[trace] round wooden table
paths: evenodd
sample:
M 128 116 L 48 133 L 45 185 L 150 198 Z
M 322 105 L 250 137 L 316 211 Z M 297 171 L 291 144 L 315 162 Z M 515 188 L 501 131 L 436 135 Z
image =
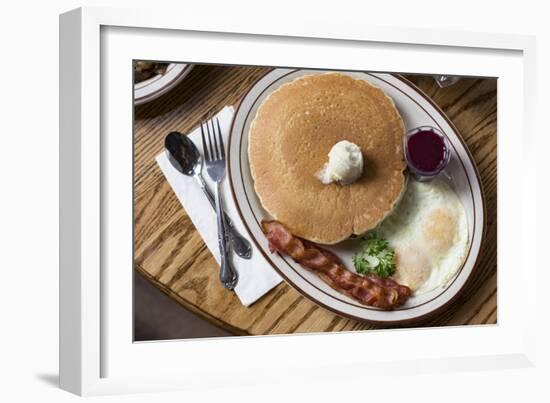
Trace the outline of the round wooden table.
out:
M 189 75 L 174 89 L 157 100 L 135 108 L 134 139 L 135 171 L 134 182 L 135 256 L 134 267 L 158 288 L 186 308 L 237 335 L 246 335 L 363 330 L 381 327 L 351 320 L 337 315 L 314 304 L 291 287 L 283 282 L 249 307 L 242 306 L 235 294 L 224 289 L 218 281 L 219 268 L 172 191 L 156 163 L 154 157 L 163 150 L 164 137 L 170 131 L 175 130 L 185 133 L 194 127 L 211 111 L 218 111 L 224 106 L 237 104 L 245 92 L 269 69 L 260 67 L 241 67 L 196 65 Z M 497 116 L 497 79 L 464 78 L 451 87 L 440 89 L 430 76 L 405 76 L 431 97 L 445 112 L 459 130 L 470 149 L 479 168 L 487 202 L 487 236 L 471 283 L 450 308 L 421 326 L 434 326 L 480 324 L 495 324 L 497 319 L 497 286 L 496 255 L 497 233 L 497 161 L 496 138 Z

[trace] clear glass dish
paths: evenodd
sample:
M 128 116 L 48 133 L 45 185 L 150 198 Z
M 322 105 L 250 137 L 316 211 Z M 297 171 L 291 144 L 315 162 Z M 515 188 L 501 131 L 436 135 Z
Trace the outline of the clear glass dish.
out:
M 429 181 L 443 171 L 450 161 L 451 155 L 451 150 L 449 141 L 444 133 L 440 130 L 432 126 L 425 125 L 409 130 L 404 137 L 404 151 L 405 157 L 409 170 L 417 180 L 424 181 Z M 416 134 L 421 132 L 425 132 L 427 131 L 432 132 L 438 136 L 442 141 L 444 150 L 443 151 L 443 155 L 439 163 L 435 169 L 430 171 L 425 171 L 415 166 L 410 154 L 409 145 L 409 139 Z

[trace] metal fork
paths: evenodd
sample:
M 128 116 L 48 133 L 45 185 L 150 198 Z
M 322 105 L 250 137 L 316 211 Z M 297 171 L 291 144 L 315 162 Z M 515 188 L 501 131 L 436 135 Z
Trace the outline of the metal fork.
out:
M 223 215 L 221 193 L 221 184 L 225 176 L 226 169 L 225 150 L 219 122 L 218 118 L 216 117 L 201 123 L 200 127 L 205 158 L 205 163 L 207 172 L 211 179 L 216 183 L 215 196 L 218 233 L 218 243 L 221 257 L 220 274 L 220 280 L 225 288 L 232 290 L 235 286 L 238 280 L 238 276 L 231 262 L 228 247 L 228 236 L 226 230 L 225 222 Z M 216 125 L 213 124 L 215 119 Z

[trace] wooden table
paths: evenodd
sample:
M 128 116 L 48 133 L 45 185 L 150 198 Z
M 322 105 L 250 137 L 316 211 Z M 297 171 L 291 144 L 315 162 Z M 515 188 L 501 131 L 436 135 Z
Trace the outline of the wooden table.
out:
M 134 182 L 135 212 L 135 268 L 161 290 L 186 308 L 237 335 L 363 330 L 377 327 L 366 323 L 357 322 L 337 315 L 314 304 L 291 287 L 283 282 L 250 307 L 243 307 L 235 294 L 222 288 L 218 279 L 218 266 L 164 178 L 154 159 L 163 148 L 164 137 L 171 129 L 187 133 L 208 113 L 239 102 L 241 97 L 268 69 L 256 67 L 231 67 L 196 65 L 188 77 L 168 94 L 135 110 L 135 175 Z M 462 79 L 459 83 L 441 90 L 429 76 L 407 76 L 443 109 L 462 134 L 472 152 L 481 174 L 487 205 L 487 235 L 472 282 L 448 310 L 422 325 L 431 326 L 496 323 L 496 239 L 497 230 L 496 215 L 496 169 L 497 85 L 494 79 Z

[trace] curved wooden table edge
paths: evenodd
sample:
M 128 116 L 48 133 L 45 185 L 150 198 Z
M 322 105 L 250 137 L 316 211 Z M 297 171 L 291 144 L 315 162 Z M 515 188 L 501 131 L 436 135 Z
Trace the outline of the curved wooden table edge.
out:
M 179 305 L 197 315 L 211 324 L 227 331 L 233 334 L 233 336 L 265 336 L 252 334 L 242 329 L 236 327 L 213 316 L 212 315 L 186 300 L 158 281 L 146 271 L 138 264 L 134 262 L 134 269 L 143 276 L 160 291 L 179 304 Z M 339 331 L 345 333 L 352 332 L 373 330 L 404 329 L 414 329 L 427 327 L 432 328 L 452 326 L 475 326 L 498 325 L 498 323 L 492 323 L 474 324 L 468 323 L 461 325 L 450 325 L 446 324 L 442 325 L 431 324 L 436 314 L 448 314 L 457 311 L 458 307 L 455 302 L 444 307 L 426 318 L 404 325 L 386 326 L 378 329 L 376 325 L 368 322 L 360 322 L 367 323 L 372 327 L 365 329 L 349 330 Z M 307 333 L 312 334 L 323 334 L 327 332 L 309 332 Z M 283 333 L 280 335 L 291 335 L 294 333 Z M 471 277 L 467 283 L 470 284 Z
M 232 333 L 235 336 L 251 336 L 251 334 L 241 329 L 231 325 L 226 322 L 222 321 L 184 299 L 170 289 L 159 282 L 137 263 L 134 263 L 134 269 L 146 278 L 160 291 L 165 294 L 184 308 L 201 317 L 211 324 Z

